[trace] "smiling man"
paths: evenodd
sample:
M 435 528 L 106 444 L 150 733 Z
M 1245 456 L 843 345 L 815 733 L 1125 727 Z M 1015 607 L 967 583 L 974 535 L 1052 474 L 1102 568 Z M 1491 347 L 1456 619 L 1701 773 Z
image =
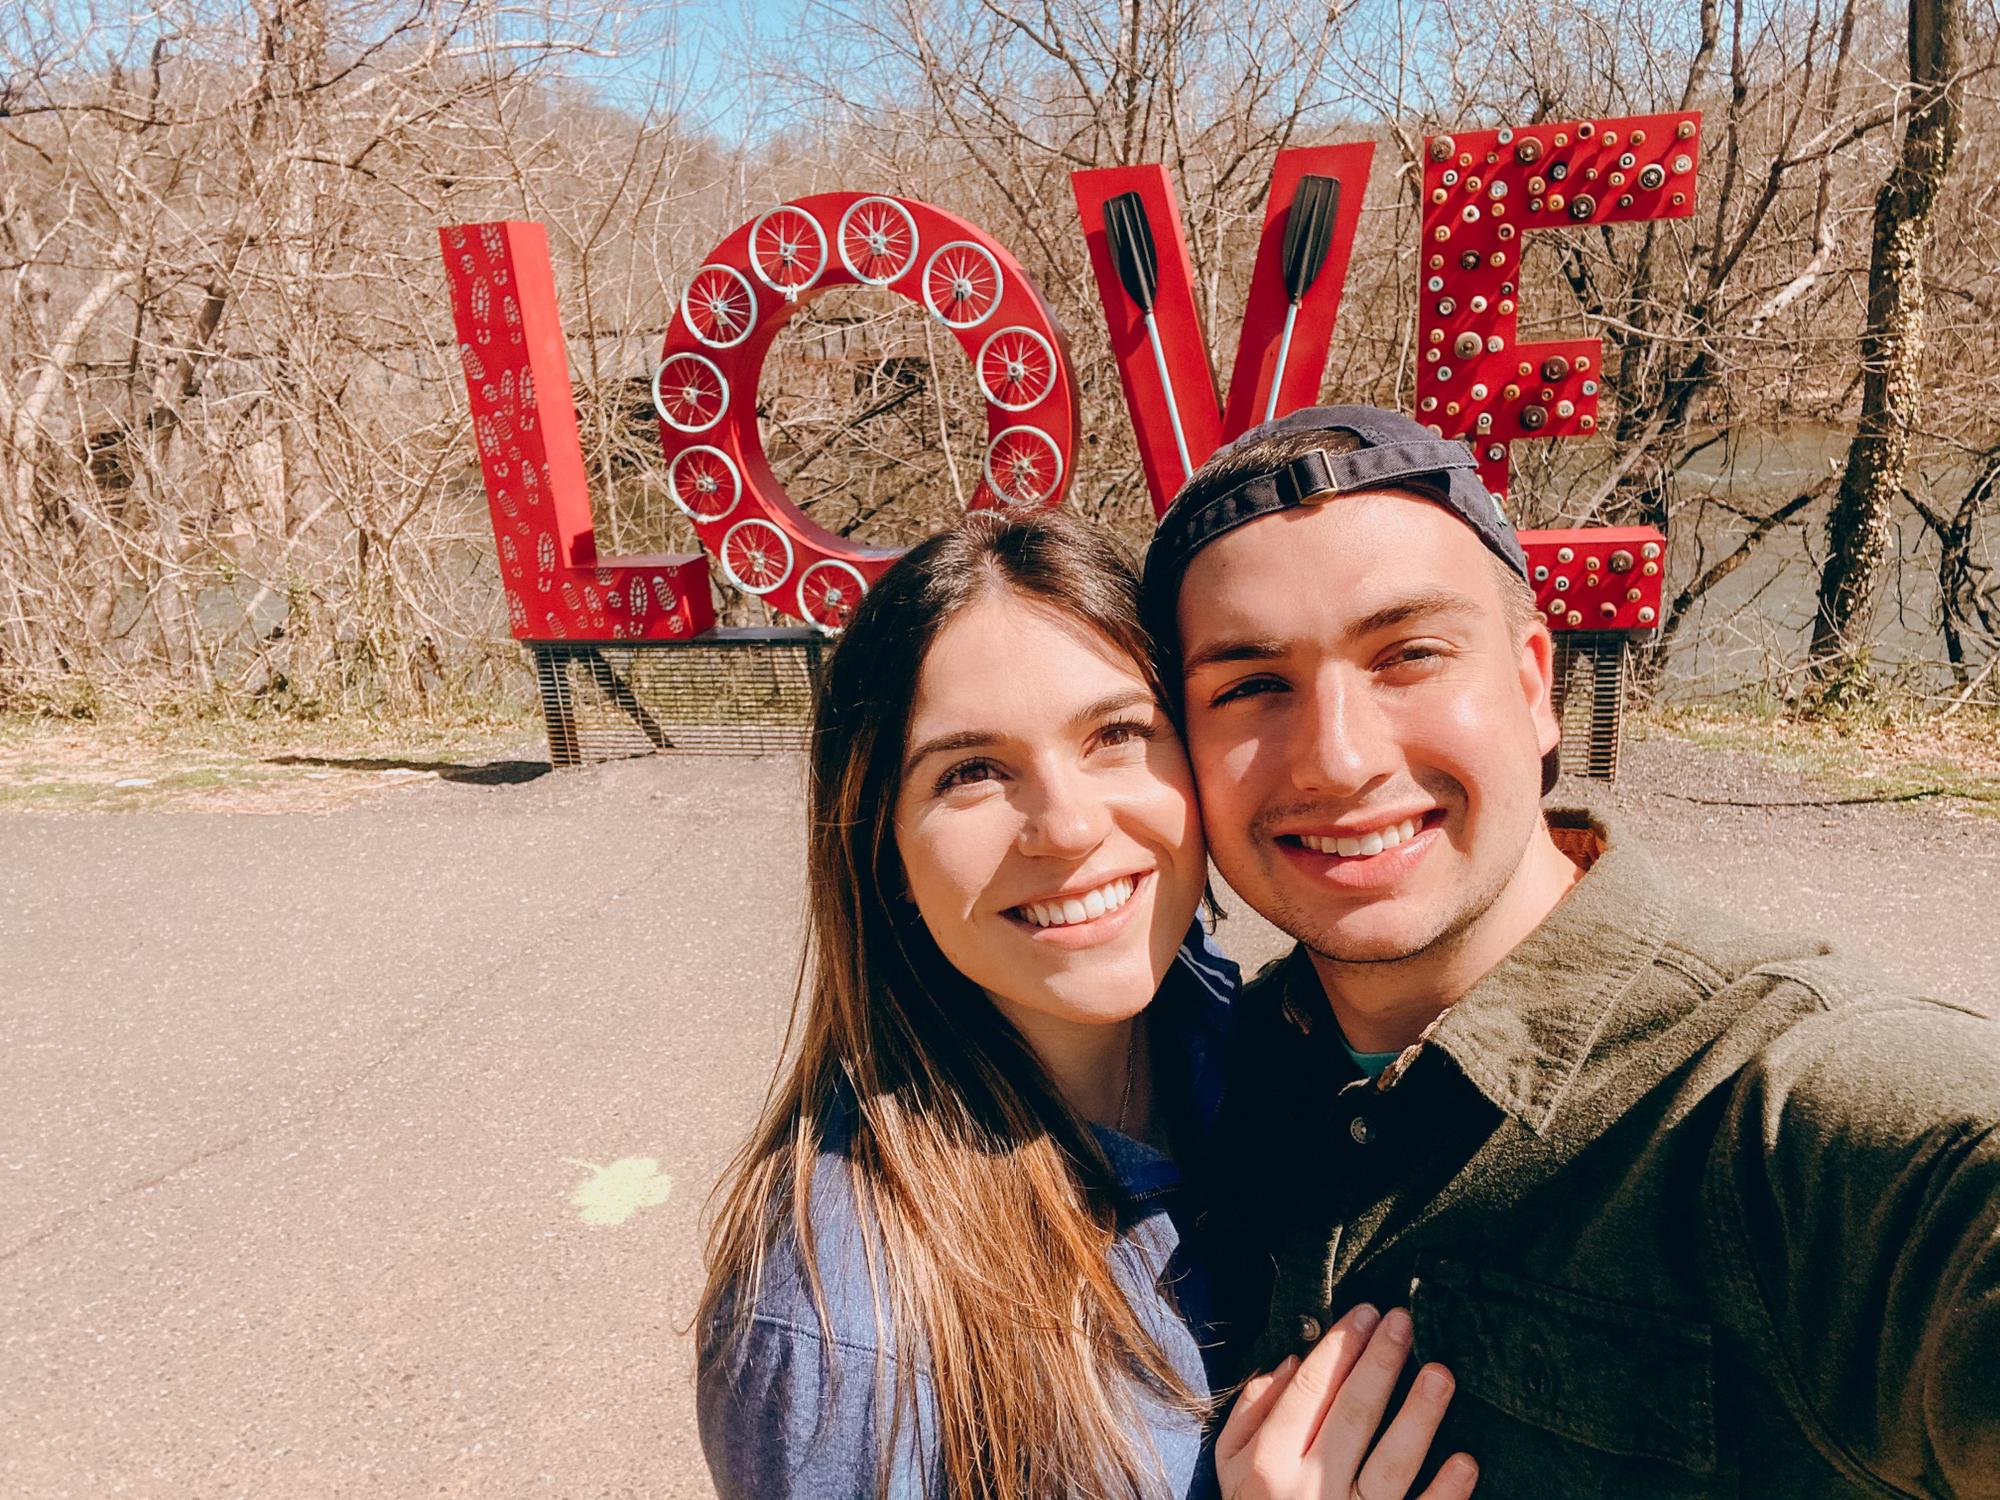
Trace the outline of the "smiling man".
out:
M 1235 1191 L 1215 1221 L 1230 1241 L 1246 1357 L 1259 1366 L 1304 1349 L 1351 1303 L 1410 1304 L 1420 1358 L 1450 1365 L 1461 1392 L 1436 1451 L 1470 1450 L 1486 1497 L 2000 1495 L 2000 1025 L 1906 993 L 1813 941 L 1757 933 L 1678 897 L 1612 818 L 1541 806 L 1556 773 L 1551 639 L 1535 610 L 1518 541 L 1463 448 L 1390 411 L 1310 409 L 1256 429 L 1202 466 L 1162 522 L 1146 561 L 1147 608 L 1169 682 L 1177 683 L 1212 856 L 1233 889 L 1299 944 L 1244 994 L 1219 1177 Z

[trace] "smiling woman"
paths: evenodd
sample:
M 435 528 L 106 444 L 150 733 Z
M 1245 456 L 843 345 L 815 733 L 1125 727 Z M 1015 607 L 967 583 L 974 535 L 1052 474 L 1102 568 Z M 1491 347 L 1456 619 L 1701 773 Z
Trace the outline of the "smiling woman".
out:
M 698 1329 L 701 1439 L 720 1495 L 1186 1496 L 1215 1494 L 1219 1475 L 1205 1435 L 1220 1354 L 1196 1218 L 1206 1194 L 1195 1172 L 1217 1107 L 1234 971 L 1194 921 L 1207 869 L 1191 778 L 1139 617 L 1133 566 L 1106 536 L 1071 520 L 1042 513 L 975 516 L 908 553 L 869 592 L 827 665 L 811 752 L 807 959 L 794 1023 L 798 1044 L 723 1191 Z M 1268 1384 L 1221 1436 L 1245 1500 L 1319 1490 L 1262 1486 L 1265 1475 L 1295 1471 L 1330 1402 L 1348 1403 L 1325 1429 L 1375 1434 L 1408 1346 L 1357 1311 L 1295 1394 Z M 1435 1384 L 1412 1397 L 1379 1446 L 1391 1474 L 1413 1475 L 1445 1406 Z M 1351 1478 L 1368 1450 L 1329 1459 Z
M 1207 869 L 1189 774 L 1138 623 L 1133 567 L 1108 537 L 1063 517 L 982 515 L 917 547 L 872 589 L 828 664 L 812 745 L 808 961 L 797 1054 L 723 1196 L 702 1320 L 701 1412 L 704 1443 L 720 1493 L 1184 1494 L 1197 1487 L 1209 1385 L 1202 1358 L 1206 1290 L 1180 1232 L 1186 1196 L 1177 1164 L 1206 1130 L 1219 1092 L 1222 1036 L 1237 976 L 1194 923 Z
M 910 895 L 940 953 L 1026 1038 L 1069 1100 L 1097 1123 L 1126 1130 L 1115 1108 L 1134 1080 L 1120 1064 L 1132 1018 L 1149 1003 L 1185 934 L 1203 888 L 1205 857 L 1188 768 L 1180 744 L 1137 659 L 1102 634 L 1030 597 L 1007 590 L 987 592 L 942 630 L 923 662 L 908 738 L 916 744 L 895 805 L 895 838 Z

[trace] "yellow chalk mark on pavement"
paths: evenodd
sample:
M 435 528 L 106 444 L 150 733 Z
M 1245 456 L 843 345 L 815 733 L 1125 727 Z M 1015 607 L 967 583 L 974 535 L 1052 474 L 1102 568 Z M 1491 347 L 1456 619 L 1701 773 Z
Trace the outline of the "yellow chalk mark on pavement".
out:
M 619 1225 L 641 1209 L 665 1203 L 669 1195 L 672 1179 L 658 1174 L 659 1159 L 637 1156 L 624 1158 L 603 1166 L 576 1159 L 566 1159 L 570 1164 L 588 1169 L 595 1175 L 575 1187 L 570 1200 L 584 1222 L 595 1225 Z

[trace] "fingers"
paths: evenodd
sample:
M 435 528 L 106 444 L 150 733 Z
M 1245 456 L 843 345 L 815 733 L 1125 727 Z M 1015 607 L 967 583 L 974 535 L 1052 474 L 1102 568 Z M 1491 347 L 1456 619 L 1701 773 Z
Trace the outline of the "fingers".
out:
M 1454 1382 L 1445 1367 L 1433 1363 L 1422 1368 L 1396 1416 L 1368 1456 L 1354 1485 L 1354 1493 L 1363 1500 L 1403 1500 L 1418 1476 L 1453 1393 Z M 1457 1495 L 1455 1490 L 1439 1491 L 1435 1482 L 1425 1496 Z
M 1415 1336 L 1409 1312 L 1398 1307 L 1385 1316 L 1329 1404 L 1323 1423 L 1310 1444 L 1312 1462 L 1329 1474 L 1351 1477 L 1361 1469 L 1391 1398 Z
M 1441 1468 L 1431 1485 L 1427 1486 L 1417 1500 L 1463 1500 L 1472 1494 L 1479 1475 L 1478 1466 L 1469 1454 L 1461 1452 L 1452 1456 Z
M 1215 1457 L 1218 1464 L 1229 1462 L 1248 1444 L 1261 1428 L 1300 1365 L 1298 1356 L 1289 1356 L 1274 1369 L 1255 1376 L 1245 1383 L 1216 1441 Z
M 1291 1461 L 1305 1455 L 1337 1392 L 1341 1391 L 1379 1323 L 1380 1314 L 1365 1303 L 1351 1310 L 1322 1336 L 1297 1369 L 1265 1420 L 1265 1442 L 1276 1453 Z

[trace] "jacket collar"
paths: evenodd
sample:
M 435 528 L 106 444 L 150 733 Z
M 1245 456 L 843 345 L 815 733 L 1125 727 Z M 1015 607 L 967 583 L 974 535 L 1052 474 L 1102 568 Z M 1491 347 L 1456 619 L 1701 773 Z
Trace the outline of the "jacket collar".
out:
M 1658 956 L 1672 927 L 1674 902 L 1652 857 L 1626 838 L 1614 820 L 1593 809 L 1550 809 L 1546 815 L 1559 845 L 1586 873 L 1533 932 L 1463 997 L 1444 1011 L 1383 1075 L 1376 1086 L 1392 1090 L 1434 1049 L 1448 1057 L 1484 1097 L 1537 1136 L 1550 1131 L 1567 1104 L 1587 1095 L 1629 1055 L 1629 1048 L 1664 1029 L 1675 1020 L 1636 983 Z M 1326 1014 L 1327 1002 L 1303 944 L 1291 956 L 1286 982 L 1286 1010 L 1297 1021 Z
M 1594 839 L 1598 851 L 1582 878 L 1534 931 L 1437 1022 L 1429 1040 L 1452 1059 L 1486 1097 L 1537 1135 L 1547 1132 L 1567 1101 L 1588 1093 L 1593 1074 L 1616 1070 L 1626 1043 L 1671 1018 L 1629 1014 L 1645 1002 L 1637 982 L 1658 956 L 1672 924 L 1672 905 L 1660 871 L 1643 849 L 1622 838 L 1610 820 L 1592 811 L 1564 809 L 1548 814 L 1553 833 L 1580 832 Z
M 1201 1149 L 1212 1132 L 1225 1081 L 1229 1040 L 1234 1017 L 1233 1001 L 1241 983 L 1237 965 L 1221 953 L 1209 939 L 1198 914 L 1146 1015 L 1156 1059 L 1164 1065 L 1160 1078 L 1189 1095 L 1184 1101 L 1193 1138 L 1183 1143 L 1190 1152 Z M 1170 1156 L 1100 1125 L 1091 1128 L 1125 1191 L 1137 1199 L 1179 1185 L 1183 1170 Z

